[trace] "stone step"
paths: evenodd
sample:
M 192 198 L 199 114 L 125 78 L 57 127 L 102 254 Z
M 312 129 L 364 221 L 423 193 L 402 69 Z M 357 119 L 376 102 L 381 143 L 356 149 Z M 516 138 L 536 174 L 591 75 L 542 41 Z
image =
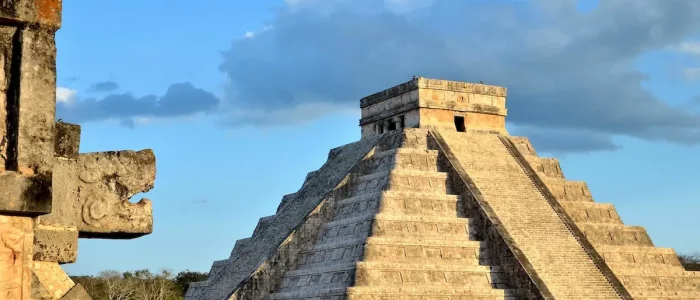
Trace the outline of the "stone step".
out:
M 398 169 L 394 169 L 389 176 L 387 190 L 409 191 L 413 191 L 426 193 L 431 192 L 441 194 L 453 194 L 451 189 L 451 183 L 448 174 L 443 172 L 432 172 Z
M 376 214 L 370 210 L 365 213 L 356 215 L 349 218 L 344 218 L 326 223 L 323 228 L 318 237 L 318 244 L 336 243 L 342 240 L 362 238 L 369 235 L 381 237 L 392 237 L 415 238 L 445 240 L 443 239 L 464 240 L 469 240 L 469 219 L 465 218 L 434 216 L 428 216 L 397 214 L 386 214 L 382 213 Z
M 562 178 L 541 178 L 549 190 L 560 202 L 571 201 L 583 201 L 590 202 L 594 201 L 586 182 L 569 180 Z
M 502 268 L 474 265 L 456 265 L 444 264 L 434 265 L 417 262 L 413 263 L 358 262 L 311 268 L 298 269 L 284 273 L 280 287 L 279 292 L 305 292 L 322 289 L 328 289 L 348 287 L 351 283 L 355 286 L 411 285 L 417 284 L 435 286 L 464 286 L 488 288 L 488 287 L 505 288 L 507 283 Z
M 654 246 L 645 229 L 640 226 L 631 226 L 619 224 L 589 223 L 585 222 L 578 222 L 577 225 L 593 246 L 605 245 L 626 246 Z
M 294 291 L 283 293 L 275 293 L 270 295 L 265 299 L 272 300 L 317 300 L 321 299 L 326 300 L 375 300 L 398 299 L 432 299 L 436 297 L 440 299 L 459 300 L 489 300 L 493 299 L 504 300 L 516 300 L 515 291 L 508 289 L 482 288 L 458 287 L 368 287 L 333 288 L 310 291 Z
M 252 239 L 252 237 L 247 237 L 249 238 L 245 238 L 237 240 L 236 241 L 230 255 L 231 258 L 237 257 L 242 250 Z
M 294 291 L 280 292 L 275 293 L 271 294 L 266 297 L 267 300 L 335 300 L 346 300 L 347 287 L 342 287 L 340 288 L 330 288 L 315 290 Z
M 362 162 L 363 166 L 370 172 L 374 172 L 395 169 L 403 169 L 438 172 L 438 150 L 432 150 L 408 148 L 398 148 L 377 152 L 373 155 Z
M 449 178 L 447 173 L 402 169 L 395 169 L 388 171 L 381 171 L 366 175 L 360 176 L 356 179 L 353 190 L 353 196 L 358 194 L 374 192 L 384 190 L 394 190 L 424 192 L 432 192 L 440 194 L 451 194 L 451 187 L 449 183 Z
M 352 263 L 336 264 L 329 266 L 323 266 L 311 268 L 304 268 L 286 272 L 283 277 L 278 292 L 282 293 L 287 292 L 306 292 L 324 289 L 345 288 L 349 286 L 353 281 L 357 263 Z
M 429 131 L 423 128 L 404 128 L 401 135 L 401 143 L 400 147 L 403 148 L 428 149 Z
M 343 218 L 329 222 L 324 225 L 317 238 L 317 245 L 323 245 L 337 243 L 346 240 L 352 240 L 367 237 L 372 224 L 372 220 L 375 215 L 374 211 L 366 211 L 365 213 L 353 215 L 352 217 Z
M 361 238 L 340 240 L 336 242 L 320 244 L 316 244 L 310 251 L 299 253 L 299 265 L 297 269 L 329 266 L 339 264 L 352 263 L 358 261 L 362 258 L 364 251 L 366 238 Z
M 656 275 L 663 276 L 692 276 L 687 274 L 688 273 L 681 265 L 672 265 L 660 263 L 617 263 L 607 262 L 608 266 L 612 269 L 615 274 L 622 275 L 635 275 L 652 276 Z
M 347 300 L 373 300 L 396 299 L 413 299 L 411 300 L 426 299 L 473 300 L 474 299 L 481 300 L 491 299 L 505 300 L 516 300 L 515 291 L 508 289 L 500 289 L 489 287 L 472 287 L 468 286 L 460 287 L 451 286 L 439 287 L 432 287 L 428 286 L 414 287 L 388 286 L 384 287 L 365 286 L 367 287 L 352 287 L 347 290 Z
M 381 191 L 375 191 L 371 192 L 363 193 L 345 199 L 337 200 L 334 206 L 333 216 L 332 220 L 335 221 L 347 218 L 352 218 L 361 215 L 372 213 L 376 213 L 381 198 L 383 194 Z
M 561 179 L 565 178 L 562 170 L 559 163 L 558 159 L 554 158 L 545 158 L 536 156 L 528 155 L 523 155 L 532 168 L 542 178 L 555 178 Z
M 464 211 L 461 207 L 462 203 L 459 199 L 459 195 L 452 195 L 432 193 L 410 192 L 406 192 L 398 190 L 392 190 L 392 191 L 364 193 L 337 201 L 335 205 L 333 220 L 339 220 L 345 218 L 351 218 L 360 214 L 371 212 L 375 212 L 396 214 L 427 215 L 451 217 L 461 217 Z
M 481 260 L 485 259 L 481 243 L 477 241 L 461 240 L 430 240 L 395 238 L 369 237 L 366 242 L 362 261 L 375 262 L 420 262 L 426 264 L 448 264 L 471 265 L 479 265 Z
M 631 291 L 648 291 L 656 293 L 664 291 L 691 291 L 694 293 L 700 294 L 700 276 L 691 275 L 689 271 L 685 275 L 619 275 L 617 276 L 626 288 Z
M 254 236 L 260 233 L 268 227 L 272 222 L 275 217 L 275 215 L 272 215 L 260 218 L 253 232 L 253 236 Z
M 354 180 L 351 195 L 354 196 L 368 193 L 379 192 L 385 189 L 387 185 L 389 178 L 390 173 L 389 169 L 384 171 L 380 171 L 358 177 Z
M 681 300 L 700 299 L 700 293 L 696 291 L 688 290 L 670 290 L 663 288 L 652 287 L 648 287 L 644 289 L 635 289 L 629 290 L 631 296 L 638 300 L 659 300 L 663 299 L 674 300 Z
M 674 249 L 670 248 L 661 248 L 650 246 L 621 246 L 601 245 L 595 247 L 596 251 L 603 257 L 606 262 L 611 263 L 648 263 L 667 264 L 677 266 L 682 266 Z
M 475 265 L 424 264 L 419 262 L 411 263 L 359 262 L 357 265 L 354 284 L 355 287 L 367 286 L 396 286 L 409 285 L 451 286 L 492 287 L 506 287 L 506 279 L 502 269 L 495 267 Z
M 560 204 L 575 223 L 583 222 L 584 223 L 600 223 L 623 224 L 623 223 L 614 206 L 611 204 L 592 202 L 574 201 L 559 201 Z
M 464 237 L 458 240 L 431 240 L 415 238 L 370 237 L 335 241 L 331 243 L 317 244 L 314 248 L 307 252 L 300 253 L 298 269 L 331 265 L 341 263 L 349 263 L 361 260 L 368 261 L 381 261 L 408 262 L 419 260 L 424 263 L 437 264 L 460 264 L 477 265 L 487 257 L 483 252 L 481 242 L 468 240 Z
M 465 218 L 449 217 L 418 216 L 395 214 L 377 214 L 371 227 L 371 235 L 378 237 L 413 238 L 417 238 L 429 240 L 469 240 L 469 219 Z
M 463 207 L 463 203 L 458 195 L 452 195 L 429 193 L 407 193 L 396 191 L 387 191 L 383 196 L 379 204 L 379 212 L 389 214 L 425 215 L 426 216 L 463 217 L 465 212 Z

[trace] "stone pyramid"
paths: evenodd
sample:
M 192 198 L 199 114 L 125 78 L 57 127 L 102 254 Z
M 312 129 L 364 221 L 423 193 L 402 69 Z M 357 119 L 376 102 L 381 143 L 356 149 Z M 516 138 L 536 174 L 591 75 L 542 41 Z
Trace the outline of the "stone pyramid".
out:
M 318 170 L 310 173 L 297 193 L 284 196 L 275 215 L 262 218 L 251 237 L 237 241 L 229 259 L 214 262 L 207 280 L 190 285 L 186 299 L 354 299 L 370 300 L 401 299 L 700 299 L 700 272 L 685 272 L 673 249 L 655 247 L 643 227 L 624 225 L 612 204 L 595 203 L 585 183 L 565 179 L 557 159 L 538 157 L 528 138 L 509 136 L 505 128 L 505 88 L 488 85 L 429 79 L 420 77 L 362 99 L 361 140 L 331 150 L 326 163 Z

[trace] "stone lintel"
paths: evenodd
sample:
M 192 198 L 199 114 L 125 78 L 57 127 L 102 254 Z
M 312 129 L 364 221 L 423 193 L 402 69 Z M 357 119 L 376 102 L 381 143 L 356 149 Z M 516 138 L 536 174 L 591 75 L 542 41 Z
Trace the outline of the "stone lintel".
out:
M 474 94 L 487 95 L 501 97 L 506 97 L 507 93 L 507 89 L 503 87 L 482 84 L 436 79 L 430 79 L 422 77 L 418 77 L 411 80 L 388 89 L 384 90 L 363 98 L 360 101 L 360 107 L 363 108 L 417 89 L 425 89 L 442 90 Z
M 138 193 L 145 192 L 153 188 L 155 177 L 155 156 L 150 149 L 140 151 L 116 151 L 80 154 L 78 158 L 78 187 L 80 191 L 78 198 L 80 208 L 77 226 L 81 237 L 90 238 L 125 239 L 134 238 L 151 233 L 153 219 L 151 202 L 147 199 L 143 199 L 137 203 L 129 203 L 129 198 Z
M 2 0 L 2 5 L 0 5 L 0 25 L 7 25 L 37 24 L 50 27 L 57 29 L 61 26 L 62 0 Z
M 75 124 L 65 123 L 60 121 L 55 124 L 55 137 L 54 156 L 74 159 L 78 158 L 80 142 L 81 126 Z
M 11 172 L 7 171 L 0 173 L 0 213 L 14 215 L 36 216 L 50 213 L 52 209 L 51 184 L 52 186 L 51 178 L 44 175 L 23 175 L 16 172 Z

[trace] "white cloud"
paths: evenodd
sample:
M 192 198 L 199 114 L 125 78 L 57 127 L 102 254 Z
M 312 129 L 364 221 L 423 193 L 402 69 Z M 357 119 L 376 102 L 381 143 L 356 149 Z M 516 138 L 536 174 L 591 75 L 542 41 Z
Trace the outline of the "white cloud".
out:
M 684 42 L 679 45 L 678 48 L 679 51 L 686 53 L 700 56 L 700 43 L 699 41 L 695 41 L 693 42 Z
M 259 30 L 254 32 L 255 31 L 246 31 L 242 38 L 244 38 L 248 39 L 253 38 L 258 34 L 261 33 L 266 32 L 272 29 L 272 26 L 268 25 L 263 27 Z
M 56 92 L 56 102 L 59 103 L 63 103 L 67 105 L 69 105 L 75 102 L 77 94 L 77 90 L 72 89 L 64 87 L 58 86 Z
M 356 109 L 359 98 L 407 80 L 413 75 L 504 85 L 509 88 L 509 120 L 516 125 L 544 128 L 561 128 L 576 132 L 593 147 L 611 149 L 611 136 L 624 135 L 650 140 L 665 140 L 680 143 L 700 143 L 700 116 L 668 104 L 644 87 L 644 82 L 657 75 L 644 73 L 635 67 L 641 55 L 660 49 L 691 53 L 700 53 L 700 44 L 691 38 L 700 35 L 700 0 L 607 0 L 583 14 L 577 8 L 577 0 L 493 0 L 487 1 L 465 0 L 286 0 L 287 7 L 277 10 L 270 22 L 275 29 L 263 34 L 256 30 L 254 38 L 234 41 L 219 68 L 229 79 L 223 101 L 231 112 L 228 125 L 284 125 L 336 112 L 333 105 Z

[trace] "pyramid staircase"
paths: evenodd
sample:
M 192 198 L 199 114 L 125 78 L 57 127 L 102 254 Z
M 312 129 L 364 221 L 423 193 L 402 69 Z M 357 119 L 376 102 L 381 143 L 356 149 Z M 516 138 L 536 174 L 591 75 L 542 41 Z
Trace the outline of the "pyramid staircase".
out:
M 438 167 L 438 150 L 428 150 L 428 131 L 420 129 L 406 129 L 397 148 L 379 147 L 362 162 L 361 173 L 357 175 L 347 197 L 334 203 L 333 218 L 324 225 L 312 249 L 301 254 L 298 268 L 285 272 L 280 285 L 267 299 L 502 299 L 515 299 L 513 290 L 509 289 L 500 266 L 490 264 L 484 245 L 470 234 L 469 222 L 460 206 L 459 196 L 453 193 L 449 176 Z
M 700 272 L 685 271 L 673 249 L 655 247 L 644 227 L 624 225 L 613 204 L 595 203 L 585 182 L 566 180 L 558 161 L 553 158 L 541 158 L 526 137 L 508 137 L 522 157 L 528 162 L 532 169 L 554 196 L 563 209 L 585 236 L 634 299 L 700 299 Z
M 613 205 L 594 202 L 585 182 L 566 180 L 556 159 L 539 157 L 527 138 L 509 136 L 505 129 L 505 88 L 419 77 L 360 100 L 362 140 L 330 150 L 327 162 L 316 171 L 310 172 L 299 191 L 284 196 L 275 215 L 261 218 L 251 237 L 237 241 L 228 259 L 214 262 L 206 281 L 190 284 L 185 300 L 247 300 L 251 299 L 292 300 L 542 299 L 700 299 L 700 272 L 685 271 L 673 249 L 655 247 L 643 227 L 624 225 Z

